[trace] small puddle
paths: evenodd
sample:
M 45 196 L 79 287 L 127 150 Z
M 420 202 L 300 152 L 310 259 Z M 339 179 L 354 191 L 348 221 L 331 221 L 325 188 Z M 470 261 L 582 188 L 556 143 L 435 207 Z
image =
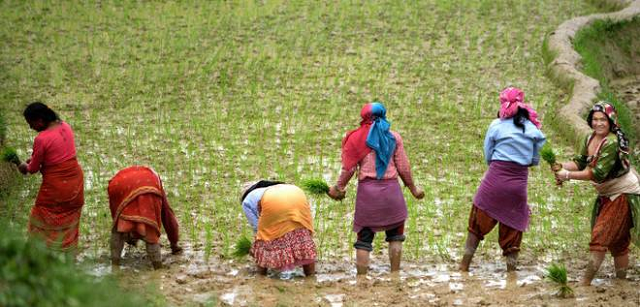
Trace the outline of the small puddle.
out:
M 343 305 L 345 294 L 328 294 L 324 296 L 324 299 L 329 303 L 331 307 L 339 307 L 343 306 Z

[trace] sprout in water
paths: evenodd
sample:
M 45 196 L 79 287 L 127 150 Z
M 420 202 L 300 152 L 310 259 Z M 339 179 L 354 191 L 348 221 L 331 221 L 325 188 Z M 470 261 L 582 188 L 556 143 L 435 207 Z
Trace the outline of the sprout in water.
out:
M 567 283 L 567 271 L 564 265 L 551 264 L 547 270 L 546 278 L 557 284 L 558 288 L 556 295 L 563 298 L 572 297 L 573 295 L 573 290 Z
M 245 236 L 243 236 L 236 242 L 235 249 L 233 253 L 233 256 L 238 257 L 238 258 L 243 257 L 249 254 L 252 246 L 252 242 Z
M 2 152 L 2 160 L 6 162 L 12 163 L 18 165 L 20 164 L 20 160 L 15 149 L 10 147 L 5 147 Z
M 319 195 L 325 194 L 329 192 L 329 187 L 328 185 L 324 180 L 320 179 L 307 179 L 309 180 L 304 180 L 302 183 L 302 187 L 307 191 L 312 194 Z

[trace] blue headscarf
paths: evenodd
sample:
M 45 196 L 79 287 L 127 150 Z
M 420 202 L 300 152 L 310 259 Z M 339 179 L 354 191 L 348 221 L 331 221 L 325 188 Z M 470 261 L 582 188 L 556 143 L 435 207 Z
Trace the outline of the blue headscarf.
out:
M 366 140 L 366 145 L 376 152 L 376 173 L 377 179 L 381 179 L 383 177 L 396 146 L 396 141 L 390 130 L 390 124 L 386 119 L 386 109 L 380 102 L 373 102 L 371 105 L 371 112 L 373 121 Z

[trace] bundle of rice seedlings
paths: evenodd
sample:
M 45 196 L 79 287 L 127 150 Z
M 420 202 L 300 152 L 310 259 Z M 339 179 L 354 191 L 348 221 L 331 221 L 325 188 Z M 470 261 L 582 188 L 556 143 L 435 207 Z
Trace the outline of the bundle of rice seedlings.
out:
M 2 160 L 6 162 L 12 163 L 16 165 L 20 165 L 20 160 L 15 149 L 10 147 L 5 147 L 2 152 Z
M 555 264 L 551 264 L 547 269 L 547 273 L 545 277 L 553 282 L 557 284 L 558 288 L 556 295 L 563 298 L 572 297 L 573 295 L 573 290 L 567 283 L 567 271 L 564 265 Z
M 542 158 L 544 160 L 553 166 L 556 162 L 556 155 L 554 151 L 549 144 L 545 144 L 541 149 L 540 151 L 540 155 Z
M 233 256 L 238 258 L 243 257 L 249 254 L 252 246 L 252 243 L 250 239 L 245 236 L 243 236 L 236 242 L 235 247 L 235 249 L 233 253 Z
M 327 183 L 323 180 L 321 179 L 307 179 L 302 182 L 302 187 L 307 191 L 312 194 L 319 195 L 327 194 L 329 191 L 329 187 Z

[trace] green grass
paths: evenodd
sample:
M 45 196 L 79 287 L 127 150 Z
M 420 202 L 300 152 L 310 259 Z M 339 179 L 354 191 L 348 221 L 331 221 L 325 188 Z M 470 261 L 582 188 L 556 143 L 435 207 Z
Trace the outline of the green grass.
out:
M 568 282 L 567 275 L 567 271 L 564 265 L 553 263 L 547 268 L 547 272 L 545 277 L 552 282 L 557 286 L 558 290 L 556 294 L 560 297 L 564 298 L 573 296 L 573 289 L 568 285 L 567 280 Z
M 0 146 L 2 146 L 4 145 L 4 141 L 6 137 L 6 133 L 7 125 L 4 113 L 4 111 L 1 107 L 0 110 Z
M 324 195 L 328 193 L 330 188 L 328 184 L 322 179 L 319 179 L 315 178 L 313 179 L 309 179 L 303 180 L 301 184 L 304 190 L 314 195 Z
M 2 150 L 2 161 L 15 164 L 17 165 L 20 164 L 20 160 L 17 154 L 17 152 L 15 148 L 9 147 L 4 147 Z
M 547 78 L 540 51 L 544 36 L 568 18 L 596 12 L 582 0 L 552 1 L 432 1 L 302 2 L 297 1 L 169 3 L 130 2 L 102 3 L 0 1 L 0 95 L 8 124 L 8 141 L 22 153 L 28 153 L 35 135 L 20 116 L 27 100 L 39 99 L 47 103 L 74 127 L 79 160 L 86 177 L 85 202 L 81 224 L 81 248 L 95 251 L 95 257 L 107 250 L 111 225 L 106 189 L 109 180 L 118 170 L 135 163 L 153 166 L 162 176 L 167 195 L 179 219 L 183 238 L 197 246 L 216 246 L 209 251 L 233 251 L 234 234 L 245 233 L 248 228 L 238 199 L 241 183 L 258 178 L 276 178 L 290 183 L 317 176 L 334 185 L 340 171 L 340 145 L 346 130 L 358 128 L 362 104 L 379 98 L 387 107 L 392 129 L 401 133 L 417 184 L 425 188 L 426 197 L 418 202 L 405 190 L 409 213 L 404 258 L 409 260 L 455 258 L 461 253 L 472 198 L 487 167 L 482 158 L 482 140 L 499 107 L 498 92 L 507 85 L 517 85 L 525 90 L 527 99 L 546 118 L 564 98 Z M 580 184 L 557 190 L 548 184 L 548 170 L 534 167 L 530 173 L 531 226 L 524 238 L 524 258 L 539 254 L 584 253 L 589 239 L 588 207 L 595 195 L 590 186 Z M 324 197 L 314 200 L 314 226 L 321 260 L 335 260 L 352 254 L 355 235 L 351 230 L 355 198 L 355 176 L 341 204 Z M 16 220 L 23 228 L 38 187 L 40 176 L 30 176 L 19 199 L 10 205 Z M 494 230 L 481 252 L 488 257 L 500 257 Z M 546 123 L 544 131 L 559 149 L 568 147 Z M 383 237 L 376 242 L 376 248 L 385 248 Z
M 0 305 L 5 306 L 146 306 L 152 306 L 151 302 L 145 300 L 133 292 L 126 292 L 119 288 L 116 281 L 110 277 L 96 278 L 84 273 L 83 268 L 76 265 L 74 259 L 64 254 L 54 252 L 46 248 L 42 242 L 37 240 L 27 240 L 19 233 L 8 227 L 1 227 L 0 232 Z M 5 226 L 7 221 L 2 221 Z

